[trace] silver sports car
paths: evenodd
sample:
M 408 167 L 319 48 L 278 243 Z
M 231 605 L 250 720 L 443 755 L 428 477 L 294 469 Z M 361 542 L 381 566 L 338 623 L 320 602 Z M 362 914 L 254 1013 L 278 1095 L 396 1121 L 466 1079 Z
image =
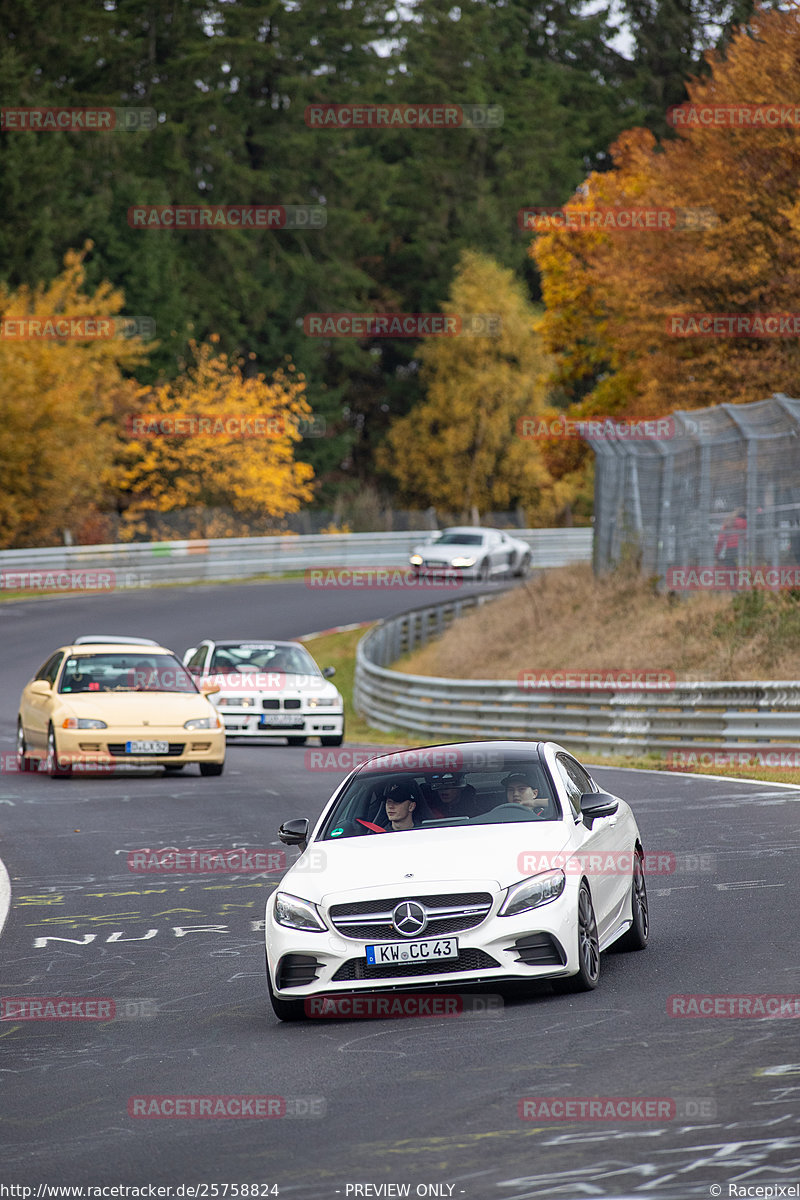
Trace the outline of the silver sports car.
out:
M 531 551 L 527 543 L 501 530 L 472 526 L 448 527 L 430 537 L 429 541 L 415 547 L 409 559 L 412 568 L 417 574 L 454 573 L 484 581 L 493 577 L 510 575 L 524 576 L 530 567 Z

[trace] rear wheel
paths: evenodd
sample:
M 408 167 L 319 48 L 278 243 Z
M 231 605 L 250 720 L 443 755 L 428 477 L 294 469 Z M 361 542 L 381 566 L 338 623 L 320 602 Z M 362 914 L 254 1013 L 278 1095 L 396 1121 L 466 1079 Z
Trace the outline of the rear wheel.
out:
M 488 560 L 484 560 L 481 564 L 478 571 L 477 578 L 479 582 L 484 583 L 488 582 L 489 578 L 489 565 Z
M 200 763 L 199 768 L 201 776 L 218 776 L 222 775 L 224 767 L 224 763 Z
M 71 765 L 60 765 L 54 729 L 51 724 L 48 729 L 47 755 L 45 763 L 45 769 L 51 778 L 69 778 L 72 772 Z
M 524 578 L 528 575 L 530 568 L 530 555 L 524 555 L 519 565 L 514 573 L 518 578 Z
M 600 969 L 599 942 L 596 921 L 588 885 L 583 881 L 580 887 L 578 902 L 578 958 L 579 968 L 576 974 L 565 979 L 553 980 L 556 990 L 563 992 L 581 992 L 595 989 L 599 981 Z
M 632 951 L 644 949 L 648 943 L 649 933 L 649 911 L 643 863 L 643 856 L 641 851 L 637 851 L 635 855 L 631 887 L 632 925 L 623 937 L 618 940 L 615 947 L 624 951 Z
M 267 984 L 269 997 L 274 1013 L 281 1021 L 288 1022 L 301 1020 L 305 1018 L 304 1004 L 302 1000 L 286 1000 L 276 997 L 273 988 L 269 969 L 269 965 L 265 950 Z
M 21 720 L 18 720 L 16 745 L 17 761 L 17 767 L 19 772 L 24 773 L 35 771 L 38 765 L 28 756 L 25 738 Z

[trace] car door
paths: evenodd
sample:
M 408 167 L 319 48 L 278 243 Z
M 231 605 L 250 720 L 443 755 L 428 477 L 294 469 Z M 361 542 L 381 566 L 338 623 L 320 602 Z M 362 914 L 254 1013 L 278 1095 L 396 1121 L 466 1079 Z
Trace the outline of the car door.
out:
M 64 657 L 63 651 L 59 651 L 48 659 L 31 682 L 24 689 L 21 704 L 21 717 L 27 744 L 31 750 L 45 752 L 47 744 L 47 732 L 50 721 L 54 698 L 53 687 Z M 47 685 L 47 691 L 40 687 L 35 685 Z
M 581 818 L 576 824 L 577 845 L 576 852 L 581 857 L 591 890 L 600 941 L 617 922 L 620 905 L 620 876 L 615 870 L 617 856 L 616 814 L 608 817 L 595 819 L 590 830 Z M 567 793 L 574 813 L 579 815 L 581 795 L 597 790 L 590 777 L 574 758 L 563 752 L 557 755 L 556 764 L 560 779 Z

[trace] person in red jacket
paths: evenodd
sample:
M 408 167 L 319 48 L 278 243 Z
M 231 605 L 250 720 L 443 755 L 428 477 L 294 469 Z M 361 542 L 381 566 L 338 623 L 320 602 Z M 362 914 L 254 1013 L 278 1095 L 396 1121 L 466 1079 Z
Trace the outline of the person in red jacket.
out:
M 744 508 L 739 508 L 730 516 L 726 519 L 722 526 L 716 543 L 715 552 L 716 561 L 721 564 L 726 563 L 736 565 L 738 561 L 740 541 L 747 527 L 747 523 Z

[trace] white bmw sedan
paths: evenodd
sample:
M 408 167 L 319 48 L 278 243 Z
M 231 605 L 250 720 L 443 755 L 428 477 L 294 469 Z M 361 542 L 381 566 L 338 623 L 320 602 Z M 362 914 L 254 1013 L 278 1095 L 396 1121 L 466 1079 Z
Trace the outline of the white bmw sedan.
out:
M 468 742 L 386 754 L 357 767 L 339 786 L 312 831 L 306 818 L 285 822 L 278 831 L 282 841 L 303 851 L 267 902 L 265 926 L 268 991 L 276 1015 L 286 1021 L 319 1014 L 321 1001 L 345 993 L 371 993 L 549 979 L 561 990 L 589 990 L 599 983 L 601 953 L 613 944 L 636 951 L 647 944 L 649 923 L 642 840 L 632 810 L 624 800 L 602 791 L 575 757 L 553 742 Z
M 484 582 L 493 577 L 512 575 L 523 577 L 530 567 L 531 553 L 528 544 L 504 531 L 490 528 L 464 526 L 448 528 L 434 535 L 426 542 L 415 547 L 409 559 L 412 570 L 418 575 L 445 573 L 458 577 L 471 577 Z
M 227 738 L 264 739 L 285 738 L 290 745 L 303 745 L 309 736 L 318 736 L 323 746 L 340 746 L 344 736 L 344 701 L 339 691 L 329 680 L 336 670 L 330 666 L 321 670 L 307 650 L 298 642 L 226 640 L 214 641 L 208 639 L 185 652 L 183 661 L 200 688 L 219 688 L 212 701 L 224 723 Z

